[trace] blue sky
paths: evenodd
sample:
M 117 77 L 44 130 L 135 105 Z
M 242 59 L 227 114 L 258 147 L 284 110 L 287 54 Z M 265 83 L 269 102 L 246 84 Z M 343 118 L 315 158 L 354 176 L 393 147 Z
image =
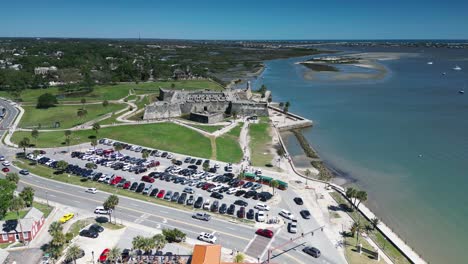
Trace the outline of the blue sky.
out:
M 143 0 L 40 0 L 2 0 L 1 7 L 0 37 L 64 37 L 137 38 L 139 33 L 144 38 L 213 39 L 468 39 L 468 1 L 417 1 L 351 0 L 281 0 L 249 0 L 177 0 L 165 1 Z

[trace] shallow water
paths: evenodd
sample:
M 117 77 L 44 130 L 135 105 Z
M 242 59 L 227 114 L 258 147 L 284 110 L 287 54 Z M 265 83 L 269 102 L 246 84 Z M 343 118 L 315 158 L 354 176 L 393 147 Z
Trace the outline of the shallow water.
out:
M 291 101 L 290 110 L 313 120 L 314 127 L 303 132 L 325 161 L 352 178 L 357 186 L 367 191 L 369 195 L 368 206 L 426 259 L 433 263 L 459 263 L 465 256 L 466 242 L 464 238 L 468 236 L 468 197 L 465 193 L 468 186 L 468 94 L 461 95 L 457 92 L 462 89 L 468 91 L 468 50 L 428 49 L 380 49 L 374 51 L 387 51 L 418 52 L 421 56 L 380 62 L 390 71 L 383 80 L 331 81 L 326 79 L 306 80 L 303 75 L 308 69 L 294 63 L 305 59 L 299 58 L 269 61 L 261 78 L 254 82 L 254 86 L 265 84 L 273 93 L 274 101 Z M 291 152 L 299 154 L 298 144 L 289 139 Z M 458 72 L 451 69 L 458 64 L 463 70 Z M 427 61 L 433 61 L 434 65 L 428 65 Z

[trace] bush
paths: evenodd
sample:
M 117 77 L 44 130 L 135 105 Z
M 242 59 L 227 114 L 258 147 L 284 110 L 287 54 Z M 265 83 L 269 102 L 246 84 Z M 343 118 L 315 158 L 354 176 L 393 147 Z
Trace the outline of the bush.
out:
M 186 237 L 186 234 L 176 228 L 174 229 L 163 229 L 162 232 L 166 239 L 169 243 L 173 243 L 173 242 L 177 243 L 185 241 Z
M 58 104 L 57 98 L 53 95 L 49 93 L 45 93 L 38 97 L 36 108 L 47 108 L 55 106 L 57 104 Z

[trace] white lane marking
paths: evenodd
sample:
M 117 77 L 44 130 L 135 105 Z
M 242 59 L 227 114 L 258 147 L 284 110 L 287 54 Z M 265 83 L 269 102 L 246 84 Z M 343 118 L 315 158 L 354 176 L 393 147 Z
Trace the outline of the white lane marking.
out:
M 274 239 L 275 238 L 277 237 L 282 229 L 280 227 L 273 237 L 267 245 L 264 250 L 260 256 L 260 259 L 264 259 L 263 258 L 265 254 L 270 248 L 272 243 L 273 243 Z
M 55 195 L 50 194 L 47 196 L 52 197 L 58 197 Z
M 168 214 L 169 212 L 161 210 L 159 212 L 163 213 Z
M 246 252 L 247 250 L 256 238 L 258 236 L 256 235 L 255 234 L 253 238 L 252 238 L 244 249 L 243 252 Z
M 140 207 L 140 205 L 132 203 L 131 204 L 131 205 L 136 207 Z

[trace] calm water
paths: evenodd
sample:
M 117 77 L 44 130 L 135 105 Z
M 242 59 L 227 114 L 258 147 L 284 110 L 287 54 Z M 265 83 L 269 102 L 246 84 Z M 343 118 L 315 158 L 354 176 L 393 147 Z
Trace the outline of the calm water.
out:
M 466 255 L 468 232 L 468 118 L 468 50 L 431 49 L 427 50 L 405 49 L 404 52 L 421 52 L 421 57 L 382 62 L 390 71 L 385 79 L 378 81 L 329 82 L 321 80 L 307 80 L 303 78 L 305 67 L 293 64 L 298 58 L 267 62 L 267 69 L 254 85 L 259 85 L 263 82 L 273 93 L 274 101 L 291 101 L 290 110 L 313 120 L 316 126 L 304 131 L 305 135 L 324 160 L 353 179 L 356 185 L 369 193 L 368 205 L 391 227 L 426 259 L 432 263 L 461 263 Z M 456 65 L 463 67 L 462 71 L 451 70 Z M 458 95 L 460 89 L 466 90 L 467 94 Z M 427 65 L 427 61 L 433 61 L 434 65 Z M 297 144 L 292 144 L 291 148 L 298 148 Z M 378 51 L 398 51 L 386 49 Z M 441 72 L 448 72 L 445 77 Z

